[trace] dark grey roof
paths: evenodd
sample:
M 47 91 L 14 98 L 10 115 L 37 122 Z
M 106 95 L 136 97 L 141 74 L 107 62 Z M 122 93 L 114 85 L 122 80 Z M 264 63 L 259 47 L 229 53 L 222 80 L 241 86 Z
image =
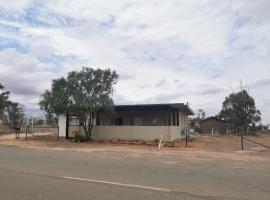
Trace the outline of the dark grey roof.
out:
M 170 103 L 166 104 L 142 104 L 124 105 L 115 105 L 114 108 L 117 111 L 150 111 L 159 110 L 159 111 L 174 110 L 179 109 L 180 111 L 184 111 L 188 113 L 188 115 L 194 115 L 194 114 L 191 108 L 187 105 L 183 103 Z

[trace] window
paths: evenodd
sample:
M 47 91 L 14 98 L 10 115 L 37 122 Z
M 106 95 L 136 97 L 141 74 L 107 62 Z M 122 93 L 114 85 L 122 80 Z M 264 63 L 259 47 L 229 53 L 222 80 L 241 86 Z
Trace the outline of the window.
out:
M 112 118 L 112 123 L 110 124 L 117 126 L 122 126 L 123 124 L 123 119 L 121 118 Z
M 134 125 L 137 126 L 142 126 L 143 124 L 143 119 L 140 117 L 135 117 L 134 120 Z

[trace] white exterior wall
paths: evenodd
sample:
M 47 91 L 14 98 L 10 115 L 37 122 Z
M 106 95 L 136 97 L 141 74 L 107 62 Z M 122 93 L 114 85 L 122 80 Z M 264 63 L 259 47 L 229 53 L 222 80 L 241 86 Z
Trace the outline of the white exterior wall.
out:
M 179 112 L 179 118 L 180 132 L 182 132 L 182 130 L 186 129 L 188 126 L 188 117 L 187 113 L 183 112 Z M 183 135 L 180 134 L 179 138 L 182 139 Z
M 179 126 L 170 126 L 170 141 L 173 141 L 179 138 L 181 138 L 181 127 Z
M 180 112 L 179 122 L 182 129 L 182 130 L 186 128 L 187 128 L 188 124 L 188 115 L 186 113 Z
M 66 137 L 66 116 L 64 115 L 59 115 L 58 120 L 59 132 L 59 136 L 62 137 Z

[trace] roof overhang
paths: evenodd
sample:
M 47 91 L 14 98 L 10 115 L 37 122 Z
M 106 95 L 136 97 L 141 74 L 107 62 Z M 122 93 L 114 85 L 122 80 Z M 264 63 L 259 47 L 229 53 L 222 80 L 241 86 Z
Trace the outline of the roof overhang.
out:
M 194 115 L 194 113 L 191 108 L 187 105 L 183 103 L 170 103 L 168 104 L 142 104 L 124 105 L 115 105 L 114 107 L 115 111 L 164 111 L 175 110 L 179 110 L 183 112 L 185 112 L 189 115 Z

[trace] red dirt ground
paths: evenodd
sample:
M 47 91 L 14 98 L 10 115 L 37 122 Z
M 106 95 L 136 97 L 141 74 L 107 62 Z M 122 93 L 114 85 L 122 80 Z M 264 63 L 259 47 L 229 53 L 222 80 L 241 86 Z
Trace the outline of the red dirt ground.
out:
M 119 158 L 124 157 L 146 157 L 148 156 L 165 159 L 171 158 L 172 159 L 181 157 L 187 159 L 195 161 L 206 161 L 210 159 L 219 161 L 226 160 L 232 162 L 237 162 L 241 161 L 256 164 L 260 162 L 270 164 L 270 149 L 264 148 L 246 141 L 244 143 L 245 151 L 241 151 L 240 137 L 234 136 L 204 136 L 200 135 L 192 137 L 192 141 L 188 143 L 188 148 L 185 148 L 185 141 L 179 141 L 172 143 L 162 144 L 165 146 L 175 146 L 173 147 L 163 147 L 159 150 L 157 150 L 157 143 L 153 142 L 146 143 L 141 141 L 134 142 L 116 141 L 92 141 L 88 143 L 76 143 L 62 139 L 58 140 L 56 136 L 47 135 L 41 134 L 43 135 L 30 137 L 26 140 L 24 134 L 21 134 L 21 139 L 16 139 L 14 134 L 4 135 L 0 136 L 0 144 L 5 145 L 17 146 L 17 147 L 37 149 L 56 150 L 65 151 L 91 153 L 99 153 L 103 155 L 107 155 L 114 156 Z M 270 135 L 263 135 L 254 137 L 249 136 L 248 138 L 257 142 L 270 146 Z

